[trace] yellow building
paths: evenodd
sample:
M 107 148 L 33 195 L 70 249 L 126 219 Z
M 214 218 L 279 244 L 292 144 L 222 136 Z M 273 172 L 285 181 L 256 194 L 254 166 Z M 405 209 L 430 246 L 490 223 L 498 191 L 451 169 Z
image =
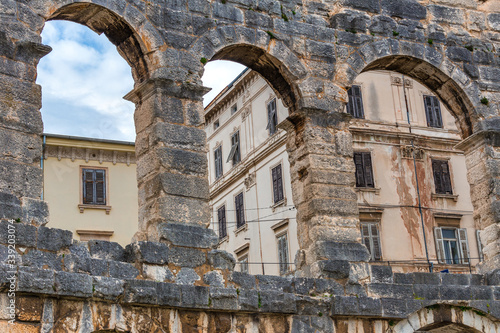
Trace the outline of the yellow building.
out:
M 48 134 L 43 135 L 44 147 L 42 163 L 44 182 L 43 195 L 49 206 L 50 221 L 48 227 L 59 228 L 72 231 L 74 239 L 85 241 L 91 239 L 97 239 L 115 241 L 124 246 L 129 243 L 137 230 L 138 220 L 138 199 L 134 143 Z

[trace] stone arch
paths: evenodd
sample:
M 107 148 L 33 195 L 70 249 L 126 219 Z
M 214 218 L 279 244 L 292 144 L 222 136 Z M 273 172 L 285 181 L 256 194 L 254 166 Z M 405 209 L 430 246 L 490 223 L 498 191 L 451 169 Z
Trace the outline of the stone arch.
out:
M 454 63 L 435 47 L 406 41 L 402 42 L 391 40 L 383 40 L 366 44 L 348 58 L 346 64 L 337 75 L 346 86 L 351 86 L 356 77 L 363 72 L 374 70 L 386 70 L 398 72 L 409 76 L 428 87 L 438 96 L 455 118 L 463 139 L 471 135 L 476 129 L 480 116 L 477 110 L 481 108 L 479 88 L 477 84 L 462 71 L 458 65 Z
M 75 2 L 69 1 L 59 2 L 56 4 L 51 1 L 46 1 L 45 6 L 48 10 L 38 9 L 39 14 L 43 16 L 47 21 L 52 20 L 63 20 L 70 21 L 84 25 L 99 34 L 104 33 L 111 43 L 115 45 L 120 55 L 125 59 L 132 69 L 132 74 L 136 83 L 140 83 L 148 79 L 151 75 L 155 63 L 158 63 L 155 52 L 164 42 L 157 30 L 146 18 L 141 12 L 126 3 L 120 5 L 114 2 L 104 5 L 102 1 Z
M 413 313 L 393 327 L 391 332 L 416 332 L 423 331 L 428 332 L 445 332 L 459 330 L 463 330 L 467 332 L 494 332 L 500 329 L 500 323 L 490 316 L 480 310 L 464 305 L 434 304 L 421 309 Z
M 307 76 L 307 70 L 303 63 L 285 43 L 275 39 L 264 31 L 244 28 L 223 26 L 216 28 L 198 39 L 191 49 L 191 53 L 198 59 L 205 59 L 202 61 L 228 60 L 240 63 L 258 72 L 270 85 L 277 93 L 291 113 L 297 108 L 297 104 L 301 96 L 301 92 L 296 82 Z

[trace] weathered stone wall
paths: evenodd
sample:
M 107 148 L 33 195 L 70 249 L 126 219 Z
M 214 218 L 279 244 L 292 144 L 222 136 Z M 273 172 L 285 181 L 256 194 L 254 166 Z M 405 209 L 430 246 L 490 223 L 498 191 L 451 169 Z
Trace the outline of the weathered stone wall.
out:
M 171 247 L 159 242 L 135 242 L 124 248 L 117 243 L 104 241 L 72 242 L 70 231 L 30 226 L 18 222 L 16 229 L 19 253 L 15 258 L 16 266 L 0 264 L 0 327 L 3 332 L 90 332 L 115 329 L 120 332 L 330 332 L 348 332 L 347 328 L 359 326 L 357 332 L 385 332 L 400 325 L 404 327 L 406 318 L 415 326 L 411 314 L 420 311 L 425 315 L 418 315 L 423 322 L 433 318 L 438 322 L 447 319 L 435 315 L 450 308 L 438 304 L 449 304 L 458 314 L 467 311 L 478 316 L 475 325 L 487 321 L 494 327 L 500 328 L 500 272 L 481 275 L 414 273 L 392 273 L 391 267 L 363 264 L 353 264 L 337 269 L 331 279 L 298 278 L 260 275 L 255 276 L 234 271 L 235 262 L 233 257 L 222 251 L 181 247 Z M 7 222 L 1 222 L 0 260 L 6 264 L 8 251 Z M 16 295 L 12 315 L 9 308 L 12 290 Z M 451 322 L 468 317 L 455 318 Z M 201 244 L 207 239 L 199 238 Z
M 46 320 L 72 318 L 61 330 L 77 326 L 83 333 L 102 328 L 88 326 L 88 319 L 102 298 L 113 297 L 110 319 L 125 313 L 133 318 L 130 326 L 119 330 L 141 331 L 142 318 L 134 312 L 168 311 L 164 314 L 151 315 L 159 328 L 161 318 L 181 318 L 181 308 L 204 310 L 184 317 L 186 326 L 206 327 L 217 319 L 208 312 L 237 311 L 230 322 L 258 322 L 240 330 L 283 331 L 330 331 L 333 324 L 340 331 L 369 327 L 379 331 L 427 305 L 442 301 L 476 309 L 483 316 L 498 317 L 498 266 L 500 251 L 498 231 L 497 154 L 499 125 L 500 75 L 498 51 L 500 44 L 500 9 L 497 1 L 399 0 L 342 0 L 326 2 L 273 2 L 265 0 L 184 0 L 163 2 L 134 0 L 88 0 L 84 2 L 69 0 L 0 0 L 0 146 L 0 219 L 20 218 L 18 258 L 18 292 L 41 298 L 33 307 L 51 307 L 53 297 L 76 299 L 72 316 L 64 312 L 73 305 L 54 306 L 57 312 Z M 351 153 L 352 142 L 343 110 L 347 89 L 360 72 L 373 69 L 394 70 L 417 79 L 435 92 L 456 118 L 464 138 L 476 135 L 480 152 L 468 151 L 473 204 L 485 249 L 484 271 L 489 271 L 489 277 L 415 274 L 401 276 L 367 264 L 366 249 L 359 242 Z M 63 231 L 37 227 L 48 222 L 47 204 L 39 200 L 42 187 L 41 171 L 38 165 L 41 153 L 41 88 L 35 84 L 37 61 L 51 50 L 40 43 L 40 33 L 46 20 L 54 19 L 72 20 L 106 35 L 130 64 L 136 88 L 126 97 L 136 103 L 137 156 L 140 218 L 136 241 L 157 241 L 129 245 L 130 260 L 117 256 L 115 244 L 96 243 L 86 250 L 71 244 L 71 237 Z M 294 196 L 298 209 L 298 230 L 303 248 L 299 260 L 303 275 L 331 277 L 330 281 L 243 276 L 209 260 L 216 237 L 205 228 L 209 220 L 205 136 L 202 128 L 203 62 L 216 59 L 235 60 L 256 70 L 267 79 L 291 111 L 288 129 Z M 34 314 L 32 325 L 19 321 L 24 333 L 32 326 L 37 332 L 41 324 Z M 454 317 L 453 322 L 462 325 L 454 310 L 447 309 L 441 318 Z M 173 280 L 166 268 L 175 276 L 175 284 L 143 280 L 150 275 L 161 281 Z M 149 260 L 143 247 L 157 249 Z M 373 321 L 349 318 L 359 316 L 380 319 Z M 478 180 L 477 171 L 485 170 L 484 177 Z M 2 271 L 2 283 L 6 283 L 6 271 Z M 134 307 L 124 312 L 121 304 Z M 278 311 L 276 318 L 266 315 Z

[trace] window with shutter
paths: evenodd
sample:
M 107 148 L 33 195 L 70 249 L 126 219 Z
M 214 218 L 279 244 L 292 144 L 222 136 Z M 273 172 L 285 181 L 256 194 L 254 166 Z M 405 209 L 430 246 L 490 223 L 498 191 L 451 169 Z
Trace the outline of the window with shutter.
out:
M 277 128 L 277 120 L 276 103 L 276 99 L 271 100 L 267 105 L 268 121 L 266 129 L 269 130 L 269 134 L 272 135 L 276 132 Z
M 289 269 L 288 260 L 288 248 L 287 235 L 286 233 L 279 236 L 277 236 L 278 254 L 279 259 L 280 275 L 284 275 L 284 274 L 288 273 Z
M 237 104 L 234 104 L 231 108 L 231 115 L 235 114 L 237 112 L 238 108 L 237 109 Z
M 83 168 L 82 171 L 82 192 L 83 204 L 88 205 L 106 205 L 106 169 L 97 169 Z
M 434 96 L 424 96 L 424 103 L 427 122 L 427 126 L 430 127 L 438 128 L 442 128 L 442 120 L 439 100 Z
M 226 162 L 232 161 L 233 166 L 237 164 L 241 161 L 240 148 L 239 131 L 236 131 L 231 137 L 231 150 L 229 154 L 228 158 Z
M 438 194 L 453 194 L 451 183 L 451 179 L 449 170 L 448 161 L 438 160 L 432 160 L 432 165 L 435 187 L 435 192 Z
M 237 228 L 239 228 L 245 225 L 245 221 L 244 208 L 243 192 L 240 192 L 235 198 L 235 205 Z
M 374 222 L 362 222 L 360 223 L 362 238 L 363 238 L 363 242 L 369 251 L 371 256 L 371 260 L 382 260 L 380 237 L 378 227 L 378 223 Z
M 216 179 L 220 178 L 223 174 L 222 154 L 222 148 L 220 145 L 219 147 L 215 149 L 214 153 L 215 171 L 215 177 Z
M 369 187 L 374 188 L 374 181 L 372 165 L 371 156 L 371 152 L 355 152 L 354 157 L 356 177 L 356 187 Z
M 273 170 L 272 171 L 272 176 L 273 196 L 274 204 L 276 204 L 284 200 L 283 184 L 282 175 L 282 171 L 281 164 L 271 169 Z
M 218 219 L 219 235 L 219 239 L 222 239 L 226 237 L 227 235 L 226 217 L 226 213 L 225 206 L 223 206 L 219 208 L 217 212 L 218 214 Z
M 249 272 L 248 261 L 248 255 L 247 255 L 240 257 L 238 261 L 239 261 L 240 268 L 240 272 L 247 273 Z
M 348 95 L 347 112 L 351 114 L 354 118 L 358 118 L 362 119 L 364 118 L 364 114 L 362 96 L 361 87 L 357 85 L 353 85 L 348 91 Z
M 452 264 L 468 264 L 470 257 L 468 243 L 466 228 L 454 228 L 436 227 L 434 230 L 437 253 L 439 263 Z
M 484 260 L 483 254 L 483 250 L 482 243 L 480 237 L 480 230 L 476 230 L 476 238 L 478 249 L 479 256 L 479 260 L 482 261 Z

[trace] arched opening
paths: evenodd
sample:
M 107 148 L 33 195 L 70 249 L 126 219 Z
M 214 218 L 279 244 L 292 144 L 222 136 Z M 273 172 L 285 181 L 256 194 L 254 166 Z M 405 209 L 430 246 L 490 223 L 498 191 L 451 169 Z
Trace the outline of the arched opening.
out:
M 134 83 L 139 84 L 150 76 L 145 43 L 125 20 L 106 8 L 89 3 L 76 3 L 59 8 L 49 17 L 50 21 L 68 21 L 81 24 L 99 35 L 103 33 L 119 52 L 118 59 L 124 58 L 130 76 L 130 67 L 133 78 L 124 78 L 111 79 L 107 72 L 117 68 L 117 60 L 109 60 L 109 49 L 94 50 L 98 55 L 92 54 L 92 43 L 104 43 L 89 39 L 84 30 L 76 34 L 81 38 L 70 45 L 70 51 L 83 53 L 89 51 L 89 55 L 86 60 L 76 64 L 80 71 L 85 70 L 85 62 L 93 60 L 100 64 L 88 64 L 98 80 L 99 75 L 103 81 L 96 83 L 94 88 L 101 90 L 95 94 L 84 82 L 78 82 L 80 87 L 75 88 L 85 100 L 77 104 L 81 112 L 73 114 L 73 122 L 81 126 L 88 125 L 91 120 L 94 124 L 76 133 L 65 131 L 57 135 L 42 135 L 44 147 L 41 163 L 43 175 L 44 190 L 42 200 L 48 201 L 50 214 L 49 227 L 72 230 L 74 239 L 85 241 L 92 239 L 115 241 L 124 246 L 129 243 L 137 228 L 138 206 L 138 196 L 136 174 L 136 162 L 134 145 L 135 135 L 133 124 L 132 107 L 121 108 L 123 95 L 133 89 Z M 119 91 L 118 102 L 110 101 L 110 94 L 117 92 L 109 87 L 115 88 L 128 82 L 128 86 Z M 65 96 L 64 111 L 66 115 L 71 114 L 71 97 Z M 122 130 L 118 137 L 111 133 L 115 126 Z M 60 94 L 65 95 L 64 90 L 70 87 L 59 84 Z M 76 73 L 69 70 L 65 74 L 70 77 Z M 56 51 L 59 61 L 64 62 L 63 57 Z M 53 68 L 65 66 L 55 63 Z M 87 48 L 81 47 L 78 43 L 86 44 Z M 51 107 L 57 107 L 52 103 L 46 103 Z M 71 119 L 64 122 L 67 127 Z M 56 117 L 52 112 L 52 120 Z M 122 228 L 125 223 L 128 227 Z M 122 118 L 128 118 L 128 122 Z
M 293 205 L 289 162 L 286 147 L 286 131 L 280 128 L 280 124 L 288 117 L 290 110 L 296 107 L 297 98 L 291 84 L 285 79 L 287 71 L 283 64 L 263 50 L 250 46 L 235 45 L 225 48 L 214 56 L 207 65 L 222 63 L 219 59 L 229 60 L 248 66 L 242 71 L 234 74 L 234 78 L 213 100 L 205 102 L 205 130 L 207 134 L 210 195 L 211 226 L 220 238 L 219 248 L 233 254 L 237 261 L 237 270 L 253 274 L 286 275 L 294 270 L 293 259 L 298 248 L 295 210 Z M 211 86 L 203 76 L 204 85 Z
M 473 133 L 473 126 L 478 120 L 474 111 L 474 106 L 463 90 L 456 81 L 439 69 L 424 60 L 413 57 L 399 55 L 384 57 L 376 60 L 366 66 L 363 70 L 363 72 L 374 70 L 385 70 L 398 72 L 408 76 L 416 80 L 424 85 L 439 97 L 441 101 L 454 116 L 461 131 L 463 140 Z M 463 81 L 470 80 L 464 75 Z

